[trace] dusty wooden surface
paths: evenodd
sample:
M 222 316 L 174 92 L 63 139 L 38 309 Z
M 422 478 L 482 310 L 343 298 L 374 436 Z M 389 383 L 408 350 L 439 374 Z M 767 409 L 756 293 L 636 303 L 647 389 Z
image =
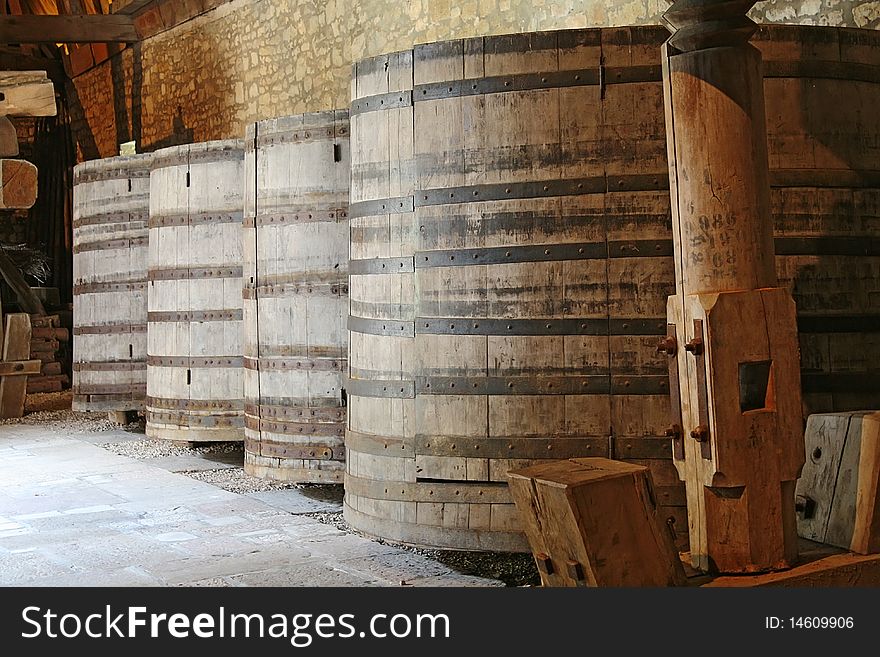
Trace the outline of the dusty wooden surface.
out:
M 31 328 L 29 315 L 21 313 L 12 313 L 5 316 L 5 325 L 0 362 L 0 367 L 5 366 L 12 369 L 4 375 L 0 375 L 0 419 L 18 418 L 23 416 L 27 387 L 27 372 L 32 371 L 34 363 L 29 361 L 30 353 Z
M 243 142 L 237 141 L 203 143 L 166 149 L 153 154 L 150 188 L 150 227 L 148 265 L 147 377 L 147 434 L 162 439 L 188 441 L 244 440 L 242 328 L 242 288 Z
M 150 167 L 151 155 L 141 155 L 88 162 L 76 167 L 74 175 L 74 330 L 73 405 L 75 409 L 89 411 L 118 411 L 143 410 L 146 391 L 147 259 Z
M 9 159 L 0 159 L 0 209 L 30 209 L 36 201 L 38 190 L 37 168 L 29 162 L 23 160 Z
M 300 482 L 341 482 L 344 469 L 345 379 L 347 372 L 348 256 L 349 124 L 347 111 L 340 110 L 269 120 L 248 127 L 245 152 L 244 312 L 245 470 L 252 475 L 276 480 Z

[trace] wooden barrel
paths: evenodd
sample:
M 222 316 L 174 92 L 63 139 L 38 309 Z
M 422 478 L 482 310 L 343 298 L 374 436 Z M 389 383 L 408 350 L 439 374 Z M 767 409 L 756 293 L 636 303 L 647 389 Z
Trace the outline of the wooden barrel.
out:
M 666 327 L 665 306 L 674 286 L 660 52 L 666 33 L 661 27 L 576 30 L 469 39 L 427 45 L 357 63 L 353 81 L 350 299 L 350 372 L 345 515 L 351 525 L 367 533 L 409 543 L 463 549 L 522 550 L 526 548 L 505 484 L 508 469 L 537 461 L 582 456 L 606 456 L 650 466 L 660 507 L 684 548 L 687 538 L 685 495 L 671 463 L 667 363 L 655 348 Z M 805 392 L 811 412 L 880 404 L 880 371 L 870 355 L 880 333 L 880 252 L 877 247 L 880 129 L 876 108 L 880 103 L 880 32 L 780 26 L 762 29 L 754 42 L 765 52 L 766 95 L 779 270 L 799 304 Z M 718 243 L 719 267 L 728 255 Z
M 73 341 L 73 409 L 80 411 L 143 411 L 146 388 L 146 343 L 147 301 L 146 296 L 150 155 L 138 155 L 85 162 L 75 167 L 73 198 L 73 268 L 74 272 Z
M 151 175 L 149 230 L 147 400 L 147 436 L 187 442 L 243 440 L 244 414 L 242 352 L 242 291 L 243 141 L 223 141 L 168 148 L 155 152 Z
M 325 483 L 343 481 L 345 412 L 344 379 L 347 367 L 348 264 L 349 124 L 347 110 L 308 114 L 265 121 L 248 126 L 245 149 L 244 314 L 245 471 L 254 476 L 283 481 Z

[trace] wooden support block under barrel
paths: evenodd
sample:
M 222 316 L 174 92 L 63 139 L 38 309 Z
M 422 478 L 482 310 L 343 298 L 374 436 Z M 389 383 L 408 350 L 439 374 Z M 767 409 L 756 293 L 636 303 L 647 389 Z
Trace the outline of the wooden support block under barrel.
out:
M 659 517 L 650 471 L 644 467 L 603 458 L 586 458 L 552 462 L 508 473 L 510 490 L 539 569 L 543 585 L 556 587 L 671 586 L 684 584 L 684 572 L 670 531 Z
M 0 209 L 30 209 L 36 201 L 38 184 L 37 169 L 32 163 L 23 160 L 9 159 L 0 159 Z
M 26 313 L 7 314 L 0 368 L 0 419 L 18 418 L 23 416 L 27 388 L 28 374 L 39 374 L 40 362 L 28 360 L 31 333 L 30 318 Z
M 806 463 L 796 489 L 798 518 L 798 532 L 801 537 L 850 550 L 862 554 L 880 553 L 880 450 L 880 412 L 859 412 L 811 415 L 808 419 L 806 433 Z

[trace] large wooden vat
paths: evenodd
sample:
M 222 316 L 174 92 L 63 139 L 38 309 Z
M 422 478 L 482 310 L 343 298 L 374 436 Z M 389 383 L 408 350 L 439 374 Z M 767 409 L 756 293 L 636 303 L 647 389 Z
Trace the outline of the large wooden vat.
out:
M 242 342 L 242 291 L 243 141 L 206 142 L 156 151 L 151 174 L 148 291 L 147 436 L 187 442 L 243 440 L 244 420 Z
M 81 411 L 134 411 L 143 409 L 146 389 L 146 340 L 147 306 L 146 293 L 150 155 L 140 155 L 91 161 L 80 164 L 74 169 L 73 216 L 74 323 L 73 330 L 73 409 Z
M 350 382 L 345 514 L 352 526 L 378 536 L 411 543 L 466 549 L 520 550 L 526 548 L 504 483 L 507 469 L 537 460 L 606 455 L 651 466 L 662 511 L 683 544 L 688 533 L 684 494 L 671 463 L 666 355 L 656 353 L 658 338 L 665 333 L 665 300 L 674 290 L 660 54 L 662 27 L 565 31 L 472 39 L 427 45 L 358 63 L 354 69 L 352 123 Z M 880 211 L 880 67 L 880 32 L 780 26 L 762 29 L 754 42 L 765 52 L 766 97 L 779 272 L 799 302 L 804 394 L 810 413 L 880 404 L 880 371 L 873 357 L 880 330 L 880 253 L 876 241 Z M 717 244 L 717 267 L 725 266 L 725 244 Z
M 347 109 L 275 119 L 251 125 L 247 130 L 245 164 L 244 296 L 245 470 L 251 475 L 277 480 L 301 482 L 341 482 L 343 477 L 345 412 L 344 379 L 347 369 L 348 261 L 349 123 Z

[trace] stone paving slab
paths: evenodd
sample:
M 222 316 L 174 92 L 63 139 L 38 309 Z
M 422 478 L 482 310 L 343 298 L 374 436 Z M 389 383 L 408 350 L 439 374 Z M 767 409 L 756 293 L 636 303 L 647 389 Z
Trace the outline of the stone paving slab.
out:
M 48 426 L 0 425 L 0 586 L 385 586 L 418 585 L 439 586 L 499 586 L 500 582 L 462 575 L 431 559 L 349 533 L 302 514 L 338 511 L 339 503 L 312 498 L 296 489 L 239 495 L 169 470 L 177 467 L 171 457 L 161 463 L 122 457 L 98 446 L 131 435 L 121 431 L 66 435 Z M 221 466 L 210 461 L 213 470 Z

